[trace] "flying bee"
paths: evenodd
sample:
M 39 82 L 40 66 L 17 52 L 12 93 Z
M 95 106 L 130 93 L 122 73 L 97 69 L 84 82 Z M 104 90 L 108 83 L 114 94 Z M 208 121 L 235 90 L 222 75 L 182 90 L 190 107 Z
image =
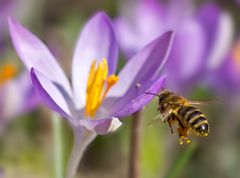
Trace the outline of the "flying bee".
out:
M 155 95 L 159 97 L 158 102 L 159 106 L 158 110 L 160 113 L 159 117 L 160 116 L 165 123 L 167 121 L 172 133 L 173 133 L 172 125 L 177 122 L 178 126 L 177 131 L 179 135 L 179 144 L 183 144 L 183 140 L 185 140 L 185 142 L 189 144 L 191 142 L 189 138 L 188 137 L 189 131 L 190 131 L 197 135 L 204 136 L 208 136 L 210 127 L 207 119 L 203 113 L 200 110 L 193 106 L 193 105 L 198 104 L 200 104 L 201 100 L 200 102 L 191 101 L 181 96 L 169 91 L 170 90 L 164 90 L 159 94 L 158 94 L 146 92 L 144 93 L 149 94 Z

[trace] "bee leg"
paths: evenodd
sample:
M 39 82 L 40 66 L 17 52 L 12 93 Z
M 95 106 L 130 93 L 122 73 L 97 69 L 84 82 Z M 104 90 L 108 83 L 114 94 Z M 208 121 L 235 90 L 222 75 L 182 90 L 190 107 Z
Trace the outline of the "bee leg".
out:
M 162 118 L 162 120 L 165 124 L 166 122 L 167 121 L 168 121 L 171 116 L 172 118 L 171 110 L 169 110 L 164 113 L 160 114 Z M 160 111 L 160 106 L 158 109 L 159 113 Z
M 188 145 L 190 142 L 191 142 L 189 138 L 188 137 L 188 129 L 186 128 L 180 128 L 182 127 L 178 128 L 177 130 L 179 134 L 179 144 L 183 144 L 183 138 Z
M 166 119 L 163 117 L 162 121 L 165 123 L 166 123 Z
M 167 121 L 171 131 L 171 133 L 173 133 L 172 124 L 174 123 L 174 119 L 172 117 L 168 117 Z
M 170 121 L 168 121 L 168 124 L 170 128 L 171 132 L 172 133 L 173 133 L 172 124 L 172 122 Z

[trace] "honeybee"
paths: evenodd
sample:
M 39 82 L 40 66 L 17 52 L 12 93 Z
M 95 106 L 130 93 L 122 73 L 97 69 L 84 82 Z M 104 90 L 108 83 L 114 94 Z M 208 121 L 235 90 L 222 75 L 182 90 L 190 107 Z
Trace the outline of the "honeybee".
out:
M 173 130 L 172 125 L 177 122 L 178 126 L 177 131 L 179 135 L 179 144 L 183 144 L 183 140 L 185 140 L 185 142 L 189 144 L 191 142 L 189 138 L 188 137 L 189 131 L 190 131 L 197 135 L 204 136 L 208 136 L 210 128 L 209 123 L 207 119 L 203 113 L 200 110 L 193 106 L 193 105 L 198 104 L 200 104 L 200 102 L 191 101 L 183 97 L 168 90 L 161 90 L 163 91 L 159 94 L 158 94 L 146 92 L 144 93 L 149 94 L 155 95 L 159 97 L 158 102 L 159 106 L 158 111 L 160 112 L 160 116 L 165 124 L 166 120 L 173 134 Z M 155 120 L 160 118 L 158 116 Z

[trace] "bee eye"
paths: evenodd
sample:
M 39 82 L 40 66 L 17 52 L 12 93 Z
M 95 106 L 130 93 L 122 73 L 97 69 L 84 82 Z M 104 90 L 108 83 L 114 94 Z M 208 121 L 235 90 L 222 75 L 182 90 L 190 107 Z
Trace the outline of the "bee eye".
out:
M 167 103 L 163 103 L 159 108 L 160 111 L 164 112 L 166 109 L 168 105 Z

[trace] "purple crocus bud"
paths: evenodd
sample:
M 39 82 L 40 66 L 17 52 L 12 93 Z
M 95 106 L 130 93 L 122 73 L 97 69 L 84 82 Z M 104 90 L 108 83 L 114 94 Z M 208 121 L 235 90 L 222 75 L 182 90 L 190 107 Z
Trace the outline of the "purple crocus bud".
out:
M 173 89 L 176 91 L 186 92 L 199 83 L 205 76 L 206 70 L 211 70 L 221 63 L 229 48 L 232 40 L 233 30 L 232 20 L 228 13 L 221 10 L 214 4 L 207 3 L 197 9 L 191 0 L 183 0 L 180 2 L 177 0 L 171 0 L 168 4 L 154 0 L 138 0 L 129 5 L 130 2 L 124 1 L 122 9 L 122 15 L 117 18 L 115 22 L 119 36 L 120 45 L 126 56 L 131 56 L 137 52 L 140 48 L 150 41 L 168 30 L 175 30 L 175 37 L 169 59 L 164 69 L 168 76 L 166 86 Z
M 143 108 L 154 96 L 144 94 L 145 91 L 152 92 L 159 92 L 163 85 L 165 76 L 161 76 L 161 70 L 166 61 L 169 54 L 173 38 L 173 32 L 167 32 L 148 44 L 132 57 L 122 69 L 119 74 L 115 74 L 118 58 L 118 44 L 114 28 L 112 23 L 108 16 L 103 12 L 99 12 L 90 19 L 84 27 L 78 38 L 73 57 L 72 66 L 72 84 L 68 79 L 52 54 L 44 43 L 33 34 L 13 19 L 9 19 L 9 29 L 13 44 L 19 57 L 28 69 L 35 89 L 42 100 L 49 108 L 63 116 L 69 123 L 73 129 L 75 142 L 72 155 L 69 161 L 67 173 L 67 178 L 73 177 L 76 171 L 78 163 L 87 145 L 98 135 L 103 135 L 114 131 L 121 126 L 121 122 L 119 118 L 129 115 Z

